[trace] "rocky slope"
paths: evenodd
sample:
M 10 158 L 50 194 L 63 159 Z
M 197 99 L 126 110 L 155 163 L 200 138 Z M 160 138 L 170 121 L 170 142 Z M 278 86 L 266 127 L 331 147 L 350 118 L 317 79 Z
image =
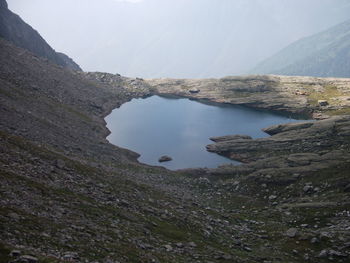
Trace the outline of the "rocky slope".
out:
M 179 79 L 165 79 L 147 80 L 147 84 L 153 88 L 155 93 L 162 95 L 173 95 L 220 103 L 227 103 L 247 106 L 257 108 L 271 110 L 297 115 L 303 115 L 316 118 L 328 115 L 333 115 L 349 113 L 350 99 L 350 79 L 330 78 L 298 77 L 276 76 L 259 76 L 229 77 L 218 79 L 195 79 L 191 80 Z M 319 100 L 326 100 L 328 105 L 320 106 Z
M 342 116 L 312 123 L 273 127 L 266 130 L 274 136 L 264 140 L 251 140 L 246 137 L 229 136 L 224 138 L 214 138 L 218 143 L 207 148 L 248 162 L 240 166 L 225 166 L 214 169 L 191 169 L 173 172 L 160 167 L 150 167 L 136 162 L 137 154 L 109 144 L 106 139 L 108 133 L 103 118 L 113 109 L 133 98 L 156 94 L 188 97 L 222 103 L 232 103 L 299 114 L 317 112 L 337 115 L 348 111 L 349 79 L 325 79 L 270 76 L 227 78 L 216 80 L 153 80 L 131 79 L 113 74 L 74 72 L 55 65 L 5 41 L 0 39 L 0 181 L 0 261 L 45 262 L 187 262 L 324 262 L 331 260 L 347 263 L 350 253 L 349 156 L 349 117 Z M 317 106 L 318 95 L 329 100 L 329 106 Z
M 41 57 L 46 58 L 56 64 L 70 69 L 75 70 L 81 71 L 81 68 L 70 58 L 64 54 L 55 52 L 40 35 L 40 34 L 27 24 L 18 16 L 9 10 L 6 0 L 0 0 L 0 37 L 5 39 L 11 42 L 17 46 L 21 47 L 28 50 Z
M 350 77 L 349 63 L 350 59 L 350 20 L 345 22 L 320 33 L 297 41 L 293 43 L 273 56 L 260 63 L 252 72 L 260 74 L 275 74 L 324 77 Z

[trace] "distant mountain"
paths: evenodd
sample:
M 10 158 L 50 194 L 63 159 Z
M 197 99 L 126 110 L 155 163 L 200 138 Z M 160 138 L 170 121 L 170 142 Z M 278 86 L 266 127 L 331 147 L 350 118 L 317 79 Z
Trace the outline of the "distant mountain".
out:
M 73 56 L 86 71 L 97 71 L 115 73 L 131 77 L 156 78 L 164 77 L 181 78 L 204 78 L 243 74 L 250 70 L 260 61 L 274 54 L 279 50 L 298 39 L 324 30 L 350 18 L 350 0 L 344 0 L 194 0 L 144 0 L 140 1 L 122 0 L 101 0 L 97 1 L 75 0 L 61 0 L 57 1 L 37 0 L 30 1 L 20 0 L 8 1 L 10 10 L 14 11 L 36 28 L 49 43 Z
M 11 42 L 17 46 L 28 50 L 41 57 L 46 58 L 54 63 L 59 65 L 70 69 L 75 70 L 81 71 L 81 68 L 70 58 L 66 55 L 61 53 L 57 53 L 54 49 L 52 49 L 48 43 L 41 37 L 39 33 L 21 19 L 20 17 L 9 10 L 6 0 L 0 0 L 0 37 L 5 39 Z
M 315 35 L 297 41 L 285 48 L 275 55 L 267 59 L 261 63 L 249 73 L 264 74 L 302 75 L 325 77 L 350 77 L 350 20 L 347 21 Z

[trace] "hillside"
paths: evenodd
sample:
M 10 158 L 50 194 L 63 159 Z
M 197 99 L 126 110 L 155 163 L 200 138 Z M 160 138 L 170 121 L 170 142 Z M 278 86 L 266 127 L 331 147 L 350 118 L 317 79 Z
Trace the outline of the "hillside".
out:
M 18 262 L 33 263 L 55 262 L 152 263 L 208 263 L 309 262 L 313 263 L 348 262 L 350 254 L 350 79 L 276 76 L 246 76 L 215 79 L 151 79 L 131 78 L 100 72 L 72 71 L 0 38 L 0 263 Z M 139 154 L 110 144 L 106 138 L 109 133 L 104 119 L 112 110 L 133 99 L 154 95 L 184 97 L 208 102 L 240 105 L 305 117 L 322 119 L 290 124 L 278 125 L 264 129 L 271 137 L 250 140 L 245 136 L 229 135 L 211 139 L 214 143 L 207 146 L 207 150 L 243 162 L 237 166 L 222 166 L 215 169 L 200 168 L 171 171 L 137 162 Z M 326 99 L 328 106 L 318 101 Z
M 260 63 L 257 67 L 252 70 L 252 73 L 263 74 L 274 74 L 291 75 L 308 76 L 331 77 L 350 77 L 350 20 L 343 23 L 318 34 L 302 39 L 290 45 L 275 55 Z
M 111 145 L 105 139 L 108 133 L 103 119 L 112 109 L 133 98 L 155 94 L 189 95 L 186 85 L 202 86 L 203 93 L 191 95 L 219 102 L 220 98 L 232 99 L 249 97 L 257 103 L 268 89 L 282 93 L 264 106 L 273 109 L 286 91 L 279 83 L 288 86 L 288 96 L 296 96 L 293 92 L 306 79 L 275 77 L 243 77 L 214 80 L 151 80 L 147 82 L 104 73 L 74 73 L 40 59 L 30 53 L 0 40 L 0 103 L 0 153 L 1 201 L 0 218 L 0 262 L 12 261 L 20 251 L 22 261 L 30 256 L 32 262 L 60 262 L 64 260 L 79 262 L 202 262 L 259 262 L 266 261 L 299 262 L 305 258 L 312 262 L 326 262 L 330 257 L 344 263 L 349 255 L 345 243 L 350 241 L 348 213 L 349 209 L 349 140 L 350 120 L 345 115 L 310 124 L 290 127 L 285 125 L 269 129 L 272 140 L 262 141 L 255 147 L 253 141 L 222 140 L 217 146 L 208 146 L 209 150 L 239 158 L 242 154 L 237 147 L 237 143 L 249 149 L 248 163 L 240 166 L 229 166 L 216 169 L 192 169 L 174 172 L 157 167 L 150 167 L 136 162 L 137 154 Z M 344 92 L 348 92 L 347 80 L 310 79 L 309 83 L 315 82 L 321 88 L 331 83 Z M 305 106 L 292 100 L 283 101 L 293 113 Z
M 46 58 L 52 62 L 56 64 L 73 70 L 77 70 L 81 71 L 81 68 L 70 58 L 66 54 L 58 53 L 49 46 L 45 40 L 41 37 L 39 33 L 30 26 L 23 21 L 20 17 L 9 10 L 6 0 L 0 0 L 0 37 L 9 41 L 18 46 L 28 50 L 41 57 Z

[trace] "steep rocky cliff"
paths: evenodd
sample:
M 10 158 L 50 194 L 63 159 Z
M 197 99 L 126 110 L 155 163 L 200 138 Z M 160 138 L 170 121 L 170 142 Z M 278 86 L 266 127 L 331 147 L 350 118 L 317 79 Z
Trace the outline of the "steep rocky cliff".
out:
M 81 68 L 70 58 L 68 56 L 61 53 L 58 53 L 48 45 L 46 41 L 41 37 L 39 33 L 21 19 L 20 17 L 9 10 L 6 0 L 0 0 L 0 37 L 5 39 L 11 42 L 17 46 L 28 50 L 41 57 L 46 58 L 52 62 L 56 64 L 70 69 L 75 70 L 81 71 Z

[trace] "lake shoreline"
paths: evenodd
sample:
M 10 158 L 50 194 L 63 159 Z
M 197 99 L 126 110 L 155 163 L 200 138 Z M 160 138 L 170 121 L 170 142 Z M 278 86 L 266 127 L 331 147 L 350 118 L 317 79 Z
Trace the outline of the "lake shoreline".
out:
M 122 105 L 105 118 L 108 127 L 112 132 L 108 137 L 108 141 L 119 147 L 130 149 L 140 154 L 138 161 L 150 165 L 158 165 L 157 159 L 162 155 L 166 154 L 172 157 L 173 161 L 162 166 L 172 170 L 194 167 L 206 167 L 215 168 L 229 162 L 230 158 L 222 159 L 207 153 L 205 146 L 210 142 L 210 138 L 214 136 L 222 136 L 233 133 L 240 134 L 247 134 L 255 138 L 260 138 L 268 136 L 262 129 L 275 124 L 294 122 L 295 120 L 266 111 L 258 110 L 238 105 L 234 105 L 214 103 L 206 103 L 186 98 L 153 95 L 151 97 L 135 99 Z M 192 147 L 189 145 L 197 145 Z M 135 131 L 142 131 L 141 133 Z

